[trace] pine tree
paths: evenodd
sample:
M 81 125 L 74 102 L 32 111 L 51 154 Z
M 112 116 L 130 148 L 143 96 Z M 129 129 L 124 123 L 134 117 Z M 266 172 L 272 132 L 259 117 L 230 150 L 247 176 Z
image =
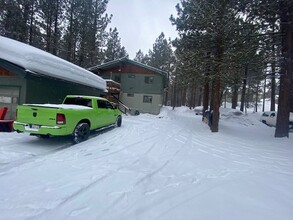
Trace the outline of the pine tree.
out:
M 293 79 L 292 81 L 293 73 L 292 60 L 293 48 L 292 44 L 293 34 L 293 4 L 291 0 L 279 0 L 275 1 L 269 0 L 255 0 L 251 4 L 247 4 L 246 7 L 247 15 L 256 22 L 260 23 L 264 33 L 270 41 L 271 49 L 269 50 L 268 56 L 272 71 L 272 100 L 274 97 L 274 87 L 275 69 L 278 65 L 280 69 L 280 85 L 278 105 L 278 113 L 275 137 L 285 137 L 289 136 L 289 114 L 290 110 L 293 111 Z M 280 52 L 280 56 L 277 55 L 279 50 Z M 277 42 L 281 42 L 279 46 Z M 276 57 L 280 57 L 280 59 L 276 59 Z M 271 103 L 272 106 L 275 103 Z
M 134 61 L 136 61 L 144 64 L 148 64 L 149 62 L 149 58 L 146 54 L 145 56 L 144 54 L 140 49 L 136 54 L 135 59 L 134 57 Z
M 281 68 L 280 87 L 278 109 L 277 122 L 275 134 L 275 137 L 289 137 L 289 121 L 290 103 L 292 106 L 293 92 L 293 5 L 292 1 L 282 0 L 284 1 L 280 1 L 280 19 L 282 38 L 282 53 L 283 59 L 281 64 Z
M 105 13 L 108 0 L 81 0 L 80 13 L 79 17 L 80 21 L 79 34 L 77 53 L 76 59 L 77 64 L 83 67 L 89 67 L 95 65 L 103 60 L 103 52 L 102 48 L 105 46 L 106 32 L 105 30 L 111 18 Z
M 117 28 L 112 29 L 110 28 L 108 35 L 108 37 L 106 43 L 105 58 L 104 62 L 112 61 L 113 60 L 128 56 L 128 55 L 124 47 L 121 46 L 121 40 L 118 33 Z
M 172 74 L 174 74 L 175 70 L 175 57 L 172 48 L 171 40 L 169 39 L 170 40 L 165 39 L 165 36 L 163 32 L 162 32 L 156 40 L 151 51 L 150 49 L 148 55 L 145 56 L 144 60 L 146 60 L 147 65 L 157 68 L 164 71 L 168 73 L 168 81 Z M 175 90 L 172 94 L 171 89 L 169 86 L 165 91 L 164 104 L 167 105 L 168 99 L 173 99 L 169 96 L 174 94 Z M 170 82 L 165 82 L 168 83 Z
M 40 34 L 39 30 L 36 26 L 35 17 L 37 6 L 37 0 L 2 0 L 1 6 L 0 17 L 0 33 L 4 36 L 26 43 L 40 47 L 42 46 L 36 42 L 40 39 L 36 39 Z
M 175 43 L 176 49 L 176 55 L 180 63 L 180 68 L 184 76 L 190 79 L 199 79 L 205 89 L 204 100 L 205 109 L 208 103 L 207 98 L 211 97 L 210 104 L 210 109 L 213 113 L 211 128 L 212 132 L 218 132 L 219 114 L 219 108 L 221 104 L 221 100 L 222 94 L 225 88 L 233 79 L 239 81 L 243 76 L 236 73 L 242 68 L 248 70 L 247 65 L 248 59 L 244 62 L 247 52 L 254 55 L 258 49 L 252 44 L 247 42 L 254 28 L 252 22 L 249 23 L 253 28 L 244 29 L 244 24 L 249 22 L 243 20 L 243 14 L 240 10 L 242 5 L 238 2 L 225 0 L 224 1 L 208 0 L 199 0 L 195 1 L 187 0 L 176 6 L 178 18 L 171 17 L 171 21 L 176 27 L 180 37 Z M 247 48 L 242 44 L 246 41 Z M 207 93 L 212 92 L 210 97 Z
M 76 59 L 77 47 L 79 39 L 79 26 L 80 28 L 79 21 L 80 11 L 79 9 L 81 6 L 80 0 L 72 0 L 66 3 L 66 10 L 65 18 L 68 24 L 65 28 L 64 34 L 61 41 L 61 49 L 60 56 L 66 60 L 70 62 L 76 63 Z
M 170 71 L 170 67 L 173 57 L 174 57 L 172 49 L 170 39 L 169 42 L 165 39 L 165 37 L 164 33 L 161 33 L 153 45 L 152 51 L 151 49 L 149 52 L 149 60 L 148 65 L 158 68 L 165 71 Z
M 40 0 L 39 5 L 40 10 L 37 12 L 39 12 L 40 22 L 39 24 L 44 33 L 45 50 L 55 55 L 58 55 L 58 51 L 60 46 L 59 44 L 61 36 L 61 22 L 63 18 L 65 1 L 63 0 Z

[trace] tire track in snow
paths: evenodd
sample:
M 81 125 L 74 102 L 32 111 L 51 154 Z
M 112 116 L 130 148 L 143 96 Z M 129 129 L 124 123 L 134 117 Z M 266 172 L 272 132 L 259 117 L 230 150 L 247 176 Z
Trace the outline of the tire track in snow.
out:
M 69 196 L 62 200 L 60 203 L 56 204 L 54 208 L 53 209 L 45 210 L 39 214 L 31 217 L 29 218 L 27 218 L 27 220 L 42 219 L 42 216 L 46 216 L 47 219 L 49 217 L 46 215 L 50 215 L 50 213 L 54 214 L 53 213 L 56 209 L 60 209 L 61 208 L 68 203 L 72 201 L 77 197 L 83 193 L 91 189 L 92 187 L 93 189 L 95 185 L 100 182 L 107 178 L 111 172 L 107 173 L 109 174 L 104 175 L 101 177 L 90 183 L 86 186 L 76 191 Z M 78 210 L 73 210 L 70 212 L 75 213 L 73 212 Z
M 15 169 L 19 168 L 24 165 L 35 162 L 35 161 L 53 154 L 57 153 L 70 147 L 79 146 L 77 143 L 77 145 L 73 145 L 72 141 L 66 140 L 70 137 L 68 136 L 64 137 L 55 137 L 51 139 L 40 140 L 41 139 L 36 139 L 36 143 L 41 141 L 44 142 L 54 142 L 58 139 L 61 138 L 62 141 L 65 141 L 65 144 L 61 145 L 58 147 L 40 154 L 32 154 L 25 152 L 25 153 L 30 156 L 24 158 L 9 162 L 0 164 L 0 177 L 6 175 L 11 171 Z M 115 126 L 111 126 L 104 128 L 93 131 L 88 140 L 86 140 L 88 141 L 97 137 L 98 136 L 103 134 L 108 131 L 112 130 Z M 86 141 L 84 142 L 83 142 L 79 144 L 86 143 Z M 54 138 L 56 139 L 52 140 Z
M 39 215 L 30 217 L 30 219 L 38 219 L 43 216 L 47 213 L 54 212 L 55 209 L 60 209 L 65 206 L 69 203 L 73 201 L 81 195 L 89 191 L 104 180 L 116 174 L 111 170 L 101 177 L 91 182 L 84 187 L 72 193 L 63 200 L 53 208 L 45 211 Z M 97 159 L 113 155 L 122 151 L 128 149 L 141 143 L 145 144 L 148 143 L 154 143 L 146 149 L 145 154 L 140 153 L 136 156 L 134 161 L 131 161 L 132 164 L 137 162 L 150 153 L 156 146 L 155 141 L 162 138 L 162 134 L 154 132 L 152 132 L 150 136 L 145 138 L 141 141 L 136 141 L 135 143 L 131 143 L 116 151 L 107 154 L 97 158 Z M 187 138 L 184 139 L 183 135 L 177 137 L 178 140 L 182 140 L 179 149 L 160 166 L 158 167 L 156 166 L 154 170 L 147 174 L 139 180 L 138 179 L 136 185 L 140 185 L 146 178 L 151 178 L 165 168 L 171 161 L 180 151 L 184 146 L 184 142 Z M 38 155 L 33 157 L 33 161 L 31 158 L 28 158 L 28 161 L 23 161 L 23 164 L 20 160 L 17 167 L 11 167 L 16 168 L 28 163 L 57 152 L 59 152 L 59 147 L 53 151 Z M 119 171 L 130 166 L 129 164 L 118 168 L 117 171 Z M 64 148 L 64 149 L 71 146 L 71 144 L 68 145 L 60 146 L 60 149 Z M 114 144 L 121 136 L 115 135 L 115 139 Z M 89 140 L 96 137 L 101 134 L 96 134 L 98 135 L 91 136 Z M 170 137 L 168 135 L 163 136 L 167 141 Z M 141 130 L 141 134 L 143 134 L 143 130 Z M 162 150 L 165 146 L 161 146 Z M 117 204 L 120 200 L 116 200 Z M 181 129 L 179 133 L 184 130 Z M 122 133 L 121 131 L 117 133 Z
M 81 194 L 86 193 L 93 188 L 102 181 L 107 179 L 113 176 L 118 173 L 122 170 L 126 168 L 131 167 L 136 163 L 142 160 L 142 158 L 146 157 L 157 145 L 156 144 L 156 139 L 162 139 L 162 138 L 161 134 L 157 134 L 156 136 L 151 136 L 146 138 L 142 141 L 138 141 L 134 143 L 132 143 L 120 149 L 102 156 L 97 158 L 98 159 L 105 157 L 107 157 L 125 150 L 137 145 L 138 144 L 144 142 L 144 144 L 149 143 L 153 143 L 151 146 L 142 153 L 137 158 L 131 162 L 130 163 L 118 168 L 114 173 L 113 170 L 110 171 L 105 175 L 102 177 L 104 178 L 99 181 L 95 181 L 91 183 L 87 186 L 80 190 L 74 193 L 58 205 L 57 204 L 57 209 L 60 209 L 68 203 L 79 197 Z M 141 178 L 134 183 L 135 187 L 141 184 L 145 180 L 154 176 L 166 167 L 177 154 L 181 151 L 182 147 L 184 147 L 184 144 L 182 144 L 171 157 L 168 158 L 160 167 L 156 167 L 156 169 L 146 174 Z M 117 204 L 126 197 L 127 197 L 128 193 L 131 193 L 132 191 L 128 192 L 124 192 L 110 204 L 108 208 L 105 209 L 102 213 L 103 214 L 99 214 L 99 218 L 109 211 L 109 209 Z M 169 137 L 167 134 L 164 138 L 168 141 Z M 47 210 L 53 212 L 54 208 L 53 210 Z M 182 135 L 181 138 L 183 137 Z
M 106 174 L 96 180 L 91 182 L 85 186 L 78 190 L 74 192 L 70 195 L 61 201 L 60 203 L 56 204 L 55 208 L 49 209 L 51 210 L 46 210 L 39 214 L 28 219 L 39 219 L 43 216 L 47 216 L 49 214 L 50 216 L 50 211 L 53 215 L 53 213 L 56 209 L 60 209 L 80 196 L 85 193 L 92 189 L 101 182 L 113 176 L 118 172 L 123 169 L 128 167 L 131 166 L 139 161 L 144 155 L 143 153 L 140 157 L 130 163 L 118 168 L 114 173 L 113 170 L 109 170 Z M 136 145 L 138 143 L 132 143 L 123 148 L 116 151 L 108 154 L 101 157 L 98 157 L 98 159 L 104 157 L 112 155 L 122 151 Z M 145 152 L 145 153 L 149 153 L 155 146 L 155 144 L 149 147 Z M 152 137 L 151 137 L 150 137 L 146 139 L 151 141 Z M 118 203 L 120 199 L 120 198 L 120 196 L 117 200 Z M 73 209 L 72 213 L 75 213 Z M 79 210 L 78 208 L 77 211 Z
M 7 175 L 9 172 L 15 169 L 19 168 L 24 165 L 35 162 L 35 161 L 40 159 L 41 158 L 49 156 L 66 149 L 73 145 L 71 144 L 64 144 L 59 147 L 54 149 L 55 150 L 47 151 L 47 152 L 36 155 L 31 154 L 33 155 L 31 157 L 27 157 L 10 162 L 5 164 L 0 167 L 0 177 Z
M 149 180 L 153 178 L 171 163 L 178 154 L 184 149 L 186 145 L 186 140 L 185 142 L 179 139 L 188 140 L 188 138 L 186 136 L 180 135 L 181 131 L 184 133 L 186 131 L 183 129 L 182 128 L 178 134 L 172 137 L 173 140 L 178 142 L 181 143 L 181 144 L 177 150 L 161 165 L 153 170 L 152 170 L 139 179 L 134 183 L 134 186 L 137 187 L 142 184 L 147 180 Z M 111 208 L 112 207 L 118 203 L 124 198 L 122 197 L 128 196 L 128 194 L 133 193 L 138 188 L 135 188 L 134 191 L 126 192 L 117 198 L 114 202 L 109 205 L 108 209 L 103 212 L 103 213 L 107 213 Z M 151 192 L 152 193 L 158 193 L 162 190 L 160 189 L 156 189 L 152 191 Z M 122 214 L 122 219 L 128 219 L 124 216 L 127 216 L 127 211 Z M 136 200 L 130 205 L 128 206 L 133 207 L 137 202 L 137 200 Z M 145 192 L 145 195 L 150 195 L 149 192 Z M 167 136 L 170 138 L 168 135 Z

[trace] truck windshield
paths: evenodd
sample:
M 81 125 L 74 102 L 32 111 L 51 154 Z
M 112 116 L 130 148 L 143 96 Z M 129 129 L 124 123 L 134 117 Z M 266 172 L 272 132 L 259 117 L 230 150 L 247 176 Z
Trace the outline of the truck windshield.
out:
M 66 98 L 63 104 L 67 104 L 80 105 L 90 107 L 92 107 L 92 101 L 91 99 L 87 99 L 79 97 L 73 97 L 71 98 Z

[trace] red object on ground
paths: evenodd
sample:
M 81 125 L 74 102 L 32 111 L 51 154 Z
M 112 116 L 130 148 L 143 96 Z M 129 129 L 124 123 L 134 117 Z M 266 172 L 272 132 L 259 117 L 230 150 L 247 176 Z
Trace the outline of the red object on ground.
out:
M 12 132 L 13 130 L 13 124 L 14 120 L 5 120 L 6 112 L 7 114 L 8 108 L 6 107 L 2 107 L 4 108 L 0 108 L 0 132 Z
M 8 108 L 6 107 L 2 107 L 4 108 L 0 108 L 0 120 L 4 120 L 7 112 L 8 110 Z

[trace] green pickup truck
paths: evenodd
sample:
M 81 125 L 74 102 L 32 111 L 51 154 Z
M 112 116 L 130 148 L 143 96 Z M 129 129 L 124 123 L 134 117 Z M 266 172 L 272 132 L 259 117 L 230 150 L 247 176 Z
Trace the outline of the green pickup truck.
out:
M 19 105 L 17 108 L 17 116 L 13 126 L 17 132 L 26 132 L 41 137 L 60 136 L 71 135 L 73 143 L 80 143 L 88 138 L 91 130 L 113 125 L 120 127 L 122 122 L 122 118 L 120 110 L 116 108 L 106 99 L 100 97 L 68 95 L 64 100 L 62 104 L 29 104 Z

